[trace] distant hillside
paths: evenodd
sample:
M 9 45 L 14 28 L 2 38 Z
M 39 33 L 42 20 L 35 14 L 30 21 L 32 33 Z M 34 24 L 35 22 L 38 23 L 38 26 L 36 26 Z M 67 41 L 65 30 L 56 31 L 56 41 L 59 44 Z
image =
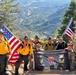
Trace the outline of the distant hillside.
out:
M 38 34 L 42 35 L 40 34 L 44 35 L 44 31 L 47 35 L 53 35 L 58 27 L 61 26 L 60 22 L 60 18 L 64 17 L 63 16 L 63 14 L 66 10 L 67 9 L 70 2 L 70 0 L 18 0 L 20 3 L 20 5 L 19 5 L 21 9 L 21 11 L 18 16 L 18 23 L 15 27 L 15 31 L 16 30 L 18 29 L 21 33 L 22 34 L 30 33 L 28 34 L 33 35 Z

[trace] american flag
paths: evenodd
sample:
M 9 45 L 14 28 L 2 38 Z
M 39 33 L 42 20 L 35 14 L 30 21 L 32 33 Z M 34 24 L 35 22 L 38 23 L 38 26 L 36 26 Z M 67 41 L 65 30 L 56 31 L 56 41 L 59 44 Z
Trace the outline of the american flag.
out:
M 14 64 L 17 60 L 19 56 L 19 53 L 18 55 L 17 51 L 22 45 L 20 41 L 16 38 L 6 26 L 2 26 L 2 30 L 4 31 L 4 35 L 7 39 L 11 49 L 11 52 L 9 56 L 8 61 L 12 64 Z
M 73 19 L 72 17 L 64 33 L 62 34 L 65 35 L 71 39 L 73 38 L 74 28 L 74 24 Z

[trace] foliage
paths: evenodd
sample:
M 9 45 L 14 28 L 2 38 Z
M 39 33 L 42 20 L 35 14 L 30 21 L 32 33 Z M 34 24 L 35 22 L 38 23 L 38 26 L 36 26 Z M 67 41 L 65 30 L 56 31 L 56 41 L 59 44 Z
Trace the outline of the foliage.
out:
M 3 25 L 5 25 L 11 29 L 11 31 L 13 26 L 10 25 L 14 25 L 17 18 L 17 16 L 16 16 L 19 11 L 18 4 L 19 3 L 13 3 L 17 0 L 4 0 L 0 1 L 0 27 Z

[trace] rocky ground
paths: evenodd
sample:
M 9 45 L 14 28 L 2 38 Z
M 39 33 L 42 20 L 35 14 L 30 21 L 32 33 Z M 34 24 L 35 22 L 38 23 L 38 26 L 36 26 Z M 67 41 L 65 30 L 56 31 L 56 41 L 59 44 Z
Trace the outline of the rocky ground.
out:
M 35 71 L 30 70 L 25 74 L 23 75 L 76 75 L 76 70 L 72 71 L 60 70 L 52 70 L 46 69 L 42 71 L 37 71 L 33 70 Z M 10 65 L 8 65 L 7 73 L 10 75 L 14 75 L 14 71 Z M 23 67 L 20 67 L 19 70 L 20 75 L 22 75 L 23 71 Z

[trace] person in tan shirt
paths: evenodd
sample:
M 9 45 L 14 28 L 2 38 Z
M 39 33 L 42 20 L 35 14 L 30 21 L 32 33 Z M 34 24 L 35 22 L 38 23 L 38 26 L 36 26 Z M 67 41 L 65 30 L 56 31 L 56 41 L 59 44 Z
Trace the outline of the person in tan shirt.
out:
M 34 49 L 36 49 L 35 45 L 36 47 L 36 44 L 40 44 L 42 49 L 43 47 L 44 46 L 46 42 L 42 40 L 40 40 L 40 38 L 36 35 L 34 40 L 31 41 L 34 43 Z
M 45 44 L 44 49 L 45 50 L 54 50 L 55 46 L 54 48 L 53 42 L 51 37 L 49 37 L 48 40 L 49 41 Z

